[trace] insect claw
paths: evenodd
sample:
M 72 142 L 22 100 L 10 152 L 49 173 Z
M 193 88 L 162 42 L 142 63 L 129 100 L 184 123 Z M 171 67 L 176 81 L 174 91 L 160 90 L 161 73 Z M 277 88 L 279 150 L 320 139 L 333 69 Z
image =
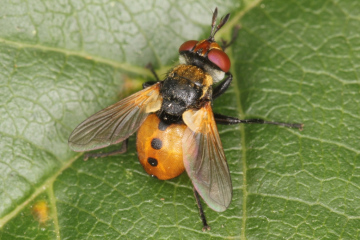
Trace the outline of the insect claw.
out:
M 203 227 L 202 230 L 204 232 L 211 230 L 211 227 L 208 225 L 207 225 Z

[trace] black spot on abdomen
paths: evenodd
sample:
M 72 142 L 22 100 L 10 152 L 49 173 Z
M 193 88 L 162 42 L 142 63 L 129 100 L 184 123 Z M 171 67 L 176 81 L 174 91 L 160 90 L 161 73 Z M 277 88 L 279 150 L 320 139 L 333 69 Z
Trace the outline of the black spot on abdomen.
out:
M 153 138 L 151 142 L 151 147 L 154 149 L 158 150 L 162 148 L 162 141 L 158 138 Z
M 156 167 L 158 165 L 158 161 L 154 158 L 149 157 L 147 160 L 150 165 L 154 167 Z

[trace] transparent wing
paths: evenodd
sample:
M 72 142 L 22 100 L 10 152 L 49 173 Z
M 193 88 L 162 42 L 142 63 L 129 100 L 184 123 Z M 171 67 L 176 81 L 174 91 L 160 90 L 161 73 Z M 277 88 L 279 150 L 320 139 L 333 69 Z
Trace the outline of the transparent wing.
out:
M 149 113 L 154 112 L 160 109 L 162 101 L 160 94 L 160 83 L 157 83 L 132 95 L 96 113 L 77 126 L 69 137 L 68 143 L 71 149 L 79 152 L 97 149 L 121 142 L 137 131 L 140 126 L 145 120 Z
M 229 170 L 216 125 L 211 107 L 209 102 L 202 108 L 198 110 L 188 110 L 183 115 L 183 119 L 187 126 L 182 140 L 183 142 L 183 157 L 186 170 L 196 190 L 208 205 L 212 209 L 219 212 L 226 210 L 231 202 L 232 196 L 232 185 Z

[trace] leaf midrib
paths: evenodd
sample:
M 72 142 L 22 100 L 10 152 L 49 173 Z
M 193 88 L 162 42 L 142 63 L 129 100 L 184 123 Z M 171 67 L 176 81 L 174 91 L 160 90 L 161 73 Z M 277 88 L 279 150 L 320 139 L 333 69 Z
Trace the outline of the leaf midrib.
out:
M 243 175 L 242 188 L 241 186 L 242 192 L 242 219 L 241 228 L 240 239 L 246 239 L 246 231 L 247 209 L 247 200 L 248 196 L 247 187 L 247 174 L 246 147 L 246 141 L 244 124 L 240 124 L 239 129 L 239 133 L 241 137 L 241 140 L 239 144 L 239 149 L 241 149 L 241 163 L 243 172 L 242 177 Z M 241 18 L 248 12 L 252 9 L 260 4 L 263 0 L 256 0 L 250 3 L 245 6 L 244 10 L 235 15 L 229 22 L 224 30 L 229 34 L 233 28 L 239 24 Z M 242 118 L 245 116 L 240 99 L 241 99 L 241 95 L 237 81 L 233 81 L 234 88 L 234 93 L 236 97 L 236 108 L 239 113 L 239 117 Z M 233 79 L 237 79 L 236 72 L 235 70 L 233 74 Z M 229 56 L 233 63 L 234 59 L 232 56 L 230 51 Z

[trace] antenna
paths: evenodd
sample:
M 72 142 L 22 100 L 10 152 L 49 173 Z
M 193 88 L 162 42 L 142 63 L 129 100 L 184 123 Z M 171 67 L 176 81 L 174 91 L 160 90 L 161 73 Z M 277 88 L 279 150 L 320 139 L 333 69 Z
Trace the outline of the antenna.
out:
M 220 20 L 219 24 L 215 27 L 216 22 L 218 13 L 218 10 L 216 6 L 214 13 L 213 12 L 212 22 L 211 26 L 212 28 L 210 36 L 208 40 L 213 42 L 215 41 L 214 37 L 218 30 L 220 30 L 223 26 L 229 20 L 230 14 L 231 13 L 226 14 L 224 18 L 223 16 Z

